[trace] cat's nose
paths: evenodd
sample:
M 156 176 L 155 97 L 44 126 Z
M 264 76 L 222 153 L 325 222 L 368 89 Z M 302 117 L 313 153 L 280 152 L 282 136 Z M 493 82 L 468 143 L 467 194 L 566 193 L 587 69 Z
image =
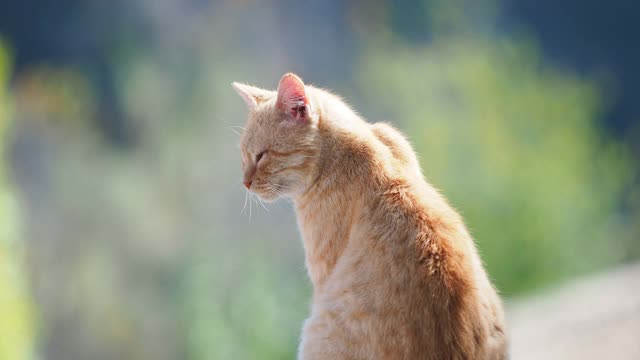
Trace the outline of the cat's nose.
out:
M 244 186 L 248 189 L 250 189 L 250 188 L 252 181 L 243 181 Z

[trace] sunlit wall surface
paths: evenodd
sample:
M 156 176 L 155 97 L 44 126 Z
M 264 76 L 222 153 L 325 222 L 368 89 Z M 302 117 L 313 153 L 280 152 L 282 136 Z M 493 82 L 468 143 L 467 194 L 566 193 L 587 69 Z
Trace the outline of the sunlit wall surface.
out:
M 282 74 L 294 70 L 307 82 L 339 92 L 369 121 L 390 121 L 407 133 L 419 156 L 426 176 L 465 217 L 491 277 L 507 300 L 524 299 L 577 278 L 638 260 L 640 256 L 639 113 L 628 98 L 629 79 L 639 79 L 639 70 L 627 62 L 639 58 L 637 45 L 626 46 L 626 61 L 604 57 L 586 61 L 584 50 L 562 53 L 536 26 L 547 17 L 526 12 L 529 1 L 377 1 L 280 1 L 51 1 L 6 3 L 0 21 L 0 147 L 0 359 L 294 359 L 301 325 L 309 309 L 310 293 L 303 252 L 291 206 L 284 200 L 264 208 L 246 194 L 240 182 L 239 135 L 247 112 L 229 84 L 235 80 L 273 88 Z M 611 6 L 607 13 L 629 13 L 627 8 Z M 577 43 L 574 37 L 564 35 L 565 43 Z

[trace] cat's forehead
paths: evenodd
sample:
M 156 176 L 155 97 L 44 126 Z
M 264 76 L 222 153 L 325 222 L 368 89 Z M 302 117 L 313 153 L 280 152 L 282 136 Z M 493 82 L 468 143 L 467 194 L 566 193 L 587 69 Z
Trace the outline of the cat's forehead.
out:
M 269 138 L 272 137 L 277 129 L 277 124 L 273 117 L 273 114 L 266 111 L 255 111 L 249 115 L 241 141 L 241 146 L 248 151 L 255 150 L 255 148 L 263 146 L 265 142 L 269 141 Z
M 278 119 L 281 115 L 279 111 L 278 112 L 273 103 L 267 102 L 259 105 L 253 110 L 249 116 L 248 122 L 254 123 L 254 125 L 262 127 L 272 126 L 276 124 Z

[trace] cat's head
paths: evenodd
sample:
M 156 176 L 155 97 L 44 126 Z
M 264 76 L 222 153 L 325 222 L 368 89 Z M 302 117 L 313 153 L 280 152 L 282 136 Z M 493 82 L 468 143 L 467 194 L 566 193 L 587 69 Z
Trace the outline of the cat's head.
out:
M 318 141 L 318 114 L 310 96 L 309 90 L 298 76 L 288 73 L 281 78 L 277 91 L 270 91 L 239 83 L 232 83 L 233 87 L 248 105 L 249 113 L 240 144 L 242 155 L 243 181 L 245 187 L 267 201 L 272 201 L 282 196 L 294 196 L 305 190 L 310 184 L 319 154 Z

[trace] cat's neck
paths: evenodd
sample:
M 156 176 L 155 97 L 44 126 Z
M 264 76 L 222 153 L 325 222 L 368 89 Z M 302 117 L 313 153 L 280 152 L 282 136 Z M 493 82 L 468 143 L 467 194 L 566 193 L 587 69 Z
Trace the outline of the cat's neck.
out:
M 375 184 L 369 168 L 372 154 L 365 149 L 368 142 L 357 137 L 367 137 L 366 123 L 357 119 L 342 119 L 353 123 L 347 125 L 356 128 L 362 126 L 360 134 L 352 128 L 348 131 L 334 122 L 326 121 L 320 125 L 321 135 L 321 157 L 309 188 L 294 199 L 298 223 L 303 236 L 307 267 L 315 290 L 320 290 L 333 271 L 339 259 L 343 254 L 357 227 L 367 200 L 365 198 Z M 359 153 L 354 147 L 363 147 Z

